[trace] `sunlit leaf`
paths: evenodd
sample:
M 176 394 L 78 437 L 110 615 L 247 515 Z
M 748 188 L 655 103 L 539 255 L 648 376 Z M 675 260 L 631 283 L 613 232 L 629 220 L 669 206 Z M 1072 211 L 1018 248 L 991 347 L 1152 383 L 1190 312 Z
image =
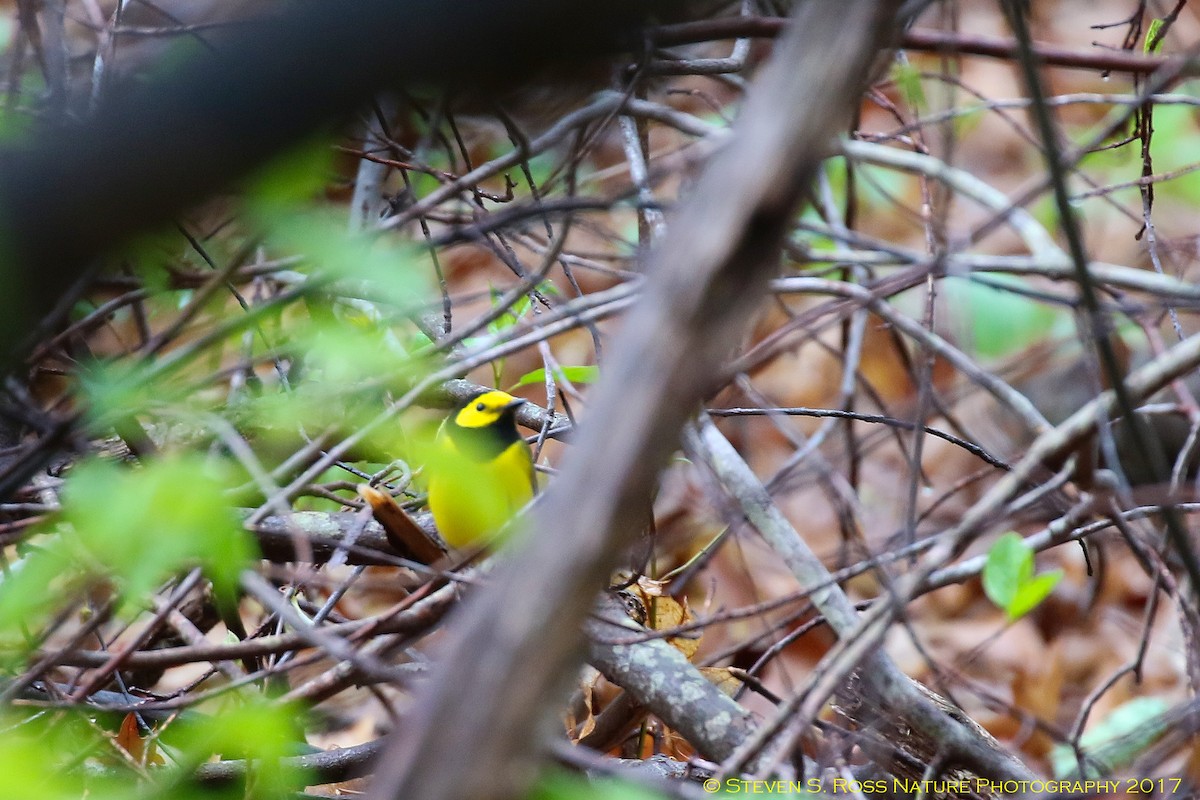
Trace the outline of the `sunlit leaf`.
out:
M 1001 536 L 989 550 L 982 575 L 982 583 L 986 596 L 996 605 L 1005 611 L 1010 620 L 1018 619 L 1039 605 L 1053 590 L 1064 575 L 1058 570 L 1034 576 L 1034 554 L 1032 549 L 1018 533 L 1008 532 Z
M 573 384 L 587 384 L 594 383 L 599 377 L 599 366 L 564 366 L 554 368 L 552 372 L 558 382 L 569 382 Z M 521 376 L 511 388 L 515 389 L 523 386 L 536 384 L 541 386 L 546 380 L 546 372 L 544 368 L 538 368 Z
M 1164 20 L 1160 18 L 1155 18 L 1151 20 L 1146 32 L 1143 44 L 1143 50 L 1145 54 L 1151 54 L 1161 52 L 1164 41 L 1159 37 L 1163 34 Z
M 1017 619 L 1023 616 L 1035 608 L 1051 594 L 1063 577 L 1063 571 L 1055 570 L 1031 577 L 1025 582 L 1018 586 L 1016 593 L 1006 610 L 1010 618 Z
M 1009 608 L 1028 572 L 1031 568 L 1033 556 L 1030 549 L 1019 535 L 1013 532 L 1008 532 L 1001 536 L 990 548 L 982 574 L 982 584 L 986 595 L 994 604 L 1003 609 Z

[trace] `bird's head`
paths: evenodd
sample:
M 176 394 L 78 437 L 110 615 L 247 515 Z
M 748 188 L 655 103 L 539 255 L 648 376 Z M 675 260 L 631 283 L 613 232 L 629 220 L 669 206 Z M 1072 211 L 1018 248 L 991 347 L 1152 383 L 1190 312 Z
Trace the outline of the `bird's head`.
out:
M 469 400 L 453 417 L 453 424 L 461 428 L 470 429 L 487 428 L 505 420 L 514 420 L 516 410 L 527 400 L 514 397 L 505 392 L 497 390 L 490 390 L 476 396 Z

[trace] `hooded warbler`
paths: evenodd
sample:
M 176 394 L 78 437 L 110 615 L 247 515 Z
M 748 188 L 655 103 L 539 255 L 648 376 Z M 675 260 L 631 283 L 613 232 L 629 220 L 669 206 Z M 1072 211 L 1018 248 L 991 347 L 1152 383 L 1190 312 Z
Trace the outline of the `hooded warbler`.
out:
M 533 496 L 535 481 L 531 451 L 516 429 L 515 412 L 526 401 L 494 389 L 473 397 L 448 417 L 438 430 L 434 447 L 435 457 L 429 465 L 428 505 L 443 541 L 455 548 L 467 548 L 488 543 Z

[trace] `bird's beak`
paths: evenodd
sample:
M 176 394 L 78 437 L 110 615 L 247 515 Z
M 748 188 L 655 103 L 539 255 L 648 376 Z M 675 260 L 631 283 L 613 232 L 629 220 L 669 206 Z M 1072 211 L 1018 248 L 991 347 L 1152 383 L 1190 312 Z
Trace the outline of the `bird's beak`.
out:
M 502 408 L 506 411 L 512 411 L 518 408 L 528 402 L 525 398 L 515 398 Z

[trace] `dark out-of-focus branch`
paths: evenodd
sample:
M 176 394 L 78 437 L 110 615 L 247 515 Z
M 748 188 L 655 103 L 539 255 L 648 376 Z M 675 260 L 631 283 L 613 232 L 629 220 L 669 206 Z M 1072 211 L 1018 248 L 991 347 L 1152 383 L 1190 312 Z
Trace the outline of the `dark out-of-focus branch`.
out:
M 36 129 L 19 143 L 0 150 L 0 253 L 4 255 L 0 305 L 0 352 L 10 358 L 14 347 L 77 279 L 90 259 L 138 232 L 151 229 L 242 176 L 269 157 L 347 115 L 388 85 L 496 87 L 553 62 L 610 52 L 637 38 L 626 35 L 648 15 L 682 4 L 677 0 L 564 3 L 553 0 L 350 0 L 338 3 L 295 0 L 279 16 L 235 25 L 209 54 L 201 54 L 176 72 L 140 89 L 113 87 L 99 111 L 82 122 Z

